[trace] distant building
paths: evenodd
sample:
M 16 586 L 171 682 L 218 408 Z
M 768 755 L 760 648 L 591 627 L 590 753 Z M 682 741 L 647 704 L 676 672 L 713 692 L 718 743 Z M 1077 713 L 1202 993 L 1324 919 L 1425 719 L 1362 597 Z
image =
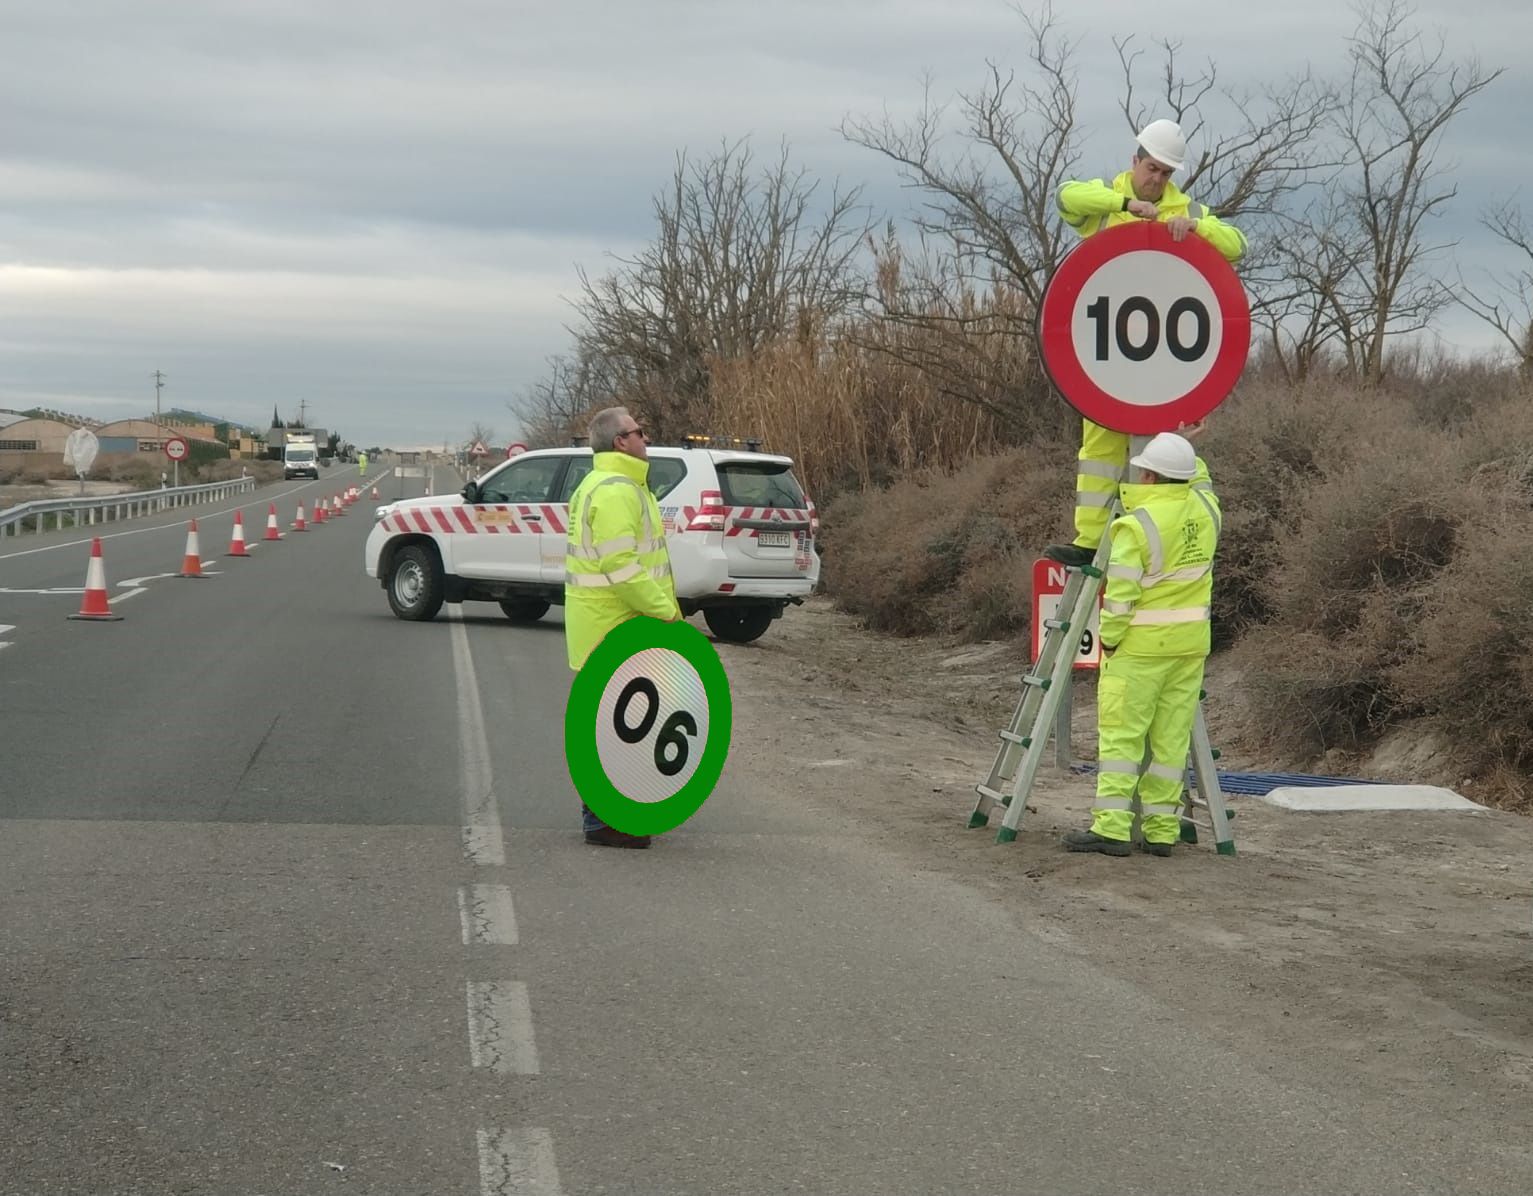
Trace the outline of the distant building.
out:
M 49 470 L 62 467 L 65 443 L 75 427 L 57 420 L 21 418 L 0 427 L 0 467 Z

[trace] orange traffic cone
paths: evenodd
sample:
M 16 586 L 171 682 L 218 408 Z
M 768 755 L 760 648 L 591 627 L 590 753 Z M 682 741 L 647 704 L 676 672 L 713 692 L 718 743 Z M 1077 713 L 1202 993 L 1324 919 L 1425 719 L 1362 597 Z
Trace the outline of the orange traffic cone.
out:
M 377 501 L 381 498 L 376 484 L 372 487 L 370 496 L 372 500 Z
M 322 497 L 316 504 L 316 523 L 321 524 L 327 521 L 329 517 L 328 506 L 328 501 Z
M 270 503 L 269 508 L 268 520 L 264 537 L 265 541 L 277 541 L 283 539 L 278 529 L 277 516 L 277 511 L 275 503 Z
M 296 532 L 305 532 L 308 530 L 305 519 L 305 511 L 301 499 L 297 505 L 297 509 L 295 521 L 292 530 Z
M 333 500 L 332 505 L 332 514 L 336 516 L 340 516 L 345 514 L 344 503 L 338 494 Z
M 202 570 L 200 560 L 199 540 L 196 520 L 192 519 L 189 523 L 186 547 L 182 570 L 179 576 L 185 578 L 202 578 L 206 576 Z
M 81 608 L 79 612 L 68 616 L 69 619 L 108 621 L 119 621 L 124 617 L 113 612 L 108 601 L 102 558 L 101 540 L 97 536 L 93 540 Z
M 229 551 L 226 555 L 236 557 L 248 557 L 252 555 L 247 551 L 242 522 L 242 514 L 238 509 L 235 513 L 231 545 Z

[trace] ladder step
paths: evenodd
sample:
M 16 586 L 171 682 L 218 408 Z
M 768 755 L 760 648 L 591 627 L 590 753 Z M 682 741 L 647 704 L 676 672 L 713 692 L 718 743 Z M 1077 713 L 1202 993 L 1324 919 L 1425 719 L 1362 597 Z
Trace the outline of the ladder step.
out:
M 1049 629 L 1065 631 L 1070 629 L 1070 620 L 1044 619 L 1044 626 Z
M 1002 739 L 1019 745 L 1025 748 L 1031 746 L 1031 737 L 1017 734 L 1008 730 L 1002 730 L 999 734 Z
M 976 785 L 976 791 L 982 796 L 1003 806 L 1009 805 L 1010 799 L 1008 796 L 993 790 L 984 784 Z
M 1049 689 L 1051 685 L 1051 679 L 1044 677 L 1040 677 L 1030 674 L 1023 676 L 1023 684 L 1038 687 L 1045 691 Z

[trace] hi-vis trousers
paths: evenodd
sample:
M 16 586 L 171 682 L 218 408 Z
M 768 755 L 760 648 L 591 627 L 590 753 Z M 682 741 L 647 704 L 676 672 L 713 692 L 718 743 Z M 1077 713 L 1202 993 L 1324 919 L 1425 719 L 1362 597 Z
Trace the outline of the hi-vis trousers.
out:
M 1109 508 L 1126 468 L 1130 442 L 1129 435 L 1108 429 L 1083 418 L 1082 444 L 1078 454 L 1074 544 L 1091 550 L 1097 547 L 1107 527 Z
M 1098 778 L 1091 830 L 1101 837 L 1121 841 L 1131 839 L 1132 801 L 1137 783 L 1141 805 L 1142 829 L 1145 842 L 1174 844 L 1179 838 L 1179 811 L 1191 737 L 1204 673 L 1204 656 L 1155 657 L 1126 655 L 1119 652 L 1103 661 L 1098 678 Z M 1148 743 L 1149 761 L 1139 776 Z

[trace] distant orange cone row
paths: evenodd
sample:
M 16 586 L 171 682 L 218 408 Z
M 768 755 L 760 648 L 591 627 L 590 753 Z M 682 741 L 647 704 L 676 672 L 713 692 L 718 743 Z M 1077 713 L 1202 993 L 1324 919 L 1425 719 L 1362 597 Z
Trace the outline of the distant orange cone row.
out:
M 92 546 L 81 608 L 77 614 L 68 616 L 69 619 L 104 621 L 120 621 L 123 616 L 113 613 L 108 599 L 102 555 L 102 546 L 100 536 L 92 539 Z

